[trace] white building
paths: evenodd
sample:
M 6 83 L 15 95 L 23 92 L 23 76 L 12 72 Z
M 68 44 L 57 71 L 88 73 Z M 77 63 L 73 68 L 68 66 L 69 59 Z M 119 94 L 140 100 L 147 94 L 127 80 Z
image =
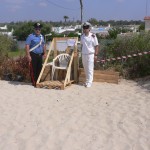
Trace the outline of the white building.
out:
M 52 27 L 52 31 L 59 34 L 63 33 L 67 31 L 70 32 L 68 31 L 73 32 L 77 29 L 81 29 L 81 25 L 77 25 L 75 26 L 69 26 L 61 27 L 63 26 L 59 27 Z M 97 27 L 97 26 L 91 28 L 91 32 L 97 34 L 105 36 L 109 35 L 108 31 L 111 29 L 110 24 L 107 26 L 101 26 Z M 76 33 L 79 35 L 80 35 L 80 33 Z
M 91 32 L 97 34 L 105 36 L 110 34 L 109 33 L 108 31 L 111 29 L 110 24 L 108 26 L 104 26 L 94 27 L 91 28 Z
M 52 31 L 56 33 L 59 33 L 60 34 L 67 31 L 73 32 L 77 29 L 81 29 L 81 25 L 77 25 L 75 26 L 69 26 L 61 27 L 63 26 L 59 27 L 52 27 Z
M 14 29 L 13 29 L 9 32 L 10 31 L 6 31 L 8 30 L 7 25 L 6 25 L 2 27 L 0 27 L 1 32 L 0 30 L 0 34 L 9 36 L 10 37 L 14 36 L 13 35 Z
M 7 30 L 7 25 L 6 25 L 2 27 L 0 27 L 1 30 Z

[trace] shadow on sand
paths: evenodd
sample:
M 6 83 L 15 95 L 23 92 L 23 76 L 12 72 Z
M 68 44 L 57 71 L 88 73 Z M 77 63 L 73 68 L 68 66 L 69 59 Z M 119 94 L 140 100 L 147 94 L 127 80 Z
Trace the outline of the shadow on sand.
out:
M 150 93 L 150 76 L 148 76 L 146 77 L 137 79 L 134 81 L 138 83 L 136 84 L 142 87 L 142 88 L 147 89 Z
M 13 81 L 8 81 L 9 84 L 16 85 L 16 86 L 19 85 L 27 85 L 32 86 L 32 84 L 28 82 L 29 83 L 25 82 Z

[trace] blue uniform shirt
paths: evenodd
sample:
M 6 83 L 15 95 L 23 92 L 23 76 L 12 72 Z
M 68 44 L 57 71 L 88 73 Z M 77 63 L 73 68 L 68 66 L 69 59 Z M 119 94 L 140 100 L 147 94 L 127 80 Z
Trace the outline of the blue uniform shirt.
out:
M 43 52 L 43 48 L 45 43 L 44 38 L 41 34 L 39 35 L 37 35 L 33 33 L 34 34 L 31 34 L 27 37 L 26 41 L 26 45 L 30 45 L 29 46 L 30 49 L 34 47 L 40 43 L 42 37 L 42 44 L 40 45 L 31 52 L 33 52 L 37 54 L 42 54 Z

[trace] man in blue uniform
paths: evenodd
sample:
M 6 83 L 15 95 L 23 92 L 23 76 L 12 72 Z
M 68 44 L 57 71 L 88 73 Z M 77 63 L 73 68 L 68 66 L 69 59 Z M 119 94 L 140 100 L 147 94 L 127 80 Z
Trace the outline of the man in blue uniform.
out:
M 41 35 L 41 31 L 42 25 L 39 23 L 35 23 L 34 26 L 34 33 L 30 34 L 27 38 L 26 40 L 26 44 L 25 49 L 26 49 L 26 53 L 30 66 L 30 73 L 31 79 L 33 86 L 36 86 L 36 83 L 37 81 L 42 68 L 42 58 L 45 57 L 46 57 L 46 47 L 43 35 Z

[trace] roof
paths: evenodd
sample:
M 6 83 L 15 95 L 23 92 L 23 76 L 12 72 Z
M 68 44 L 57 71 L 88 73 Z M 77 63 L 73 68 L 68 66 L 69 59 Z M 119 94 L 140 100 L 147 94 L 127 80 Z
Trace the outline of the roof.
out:
M 145 15 L 144 20 L 150 20 L 150 16 L 146 16 Z

